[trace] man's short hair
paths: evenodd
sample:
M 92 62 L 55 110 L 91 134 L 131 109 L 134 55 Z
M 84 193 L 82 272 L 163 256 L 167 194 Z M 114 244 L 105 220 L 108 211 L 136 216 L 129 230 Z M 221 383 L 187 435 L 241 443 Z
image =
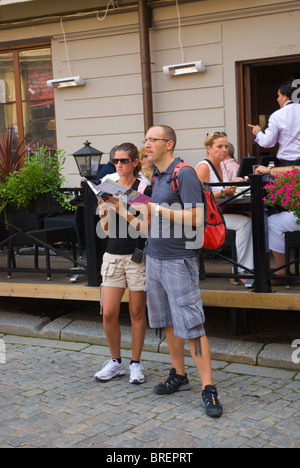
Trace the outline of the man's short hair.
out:
M 163 135 L 165 138 L 166 139 L 174 142 L 173 150 L 173 152 L 175 148 L 177 143 L 177 137 L 175 132 L 174 129 L 169 126 L 165 125 L 155 125 L 152 127 L 159 127 L 163 129 Z
M 283 96 L 287 96 L 290 99 L 292 99 L 292 96 L 294 89 L 292 85 L 292 81 L 287 81 L 283 83 L 279 86 L 279 90 L 280 92 Z

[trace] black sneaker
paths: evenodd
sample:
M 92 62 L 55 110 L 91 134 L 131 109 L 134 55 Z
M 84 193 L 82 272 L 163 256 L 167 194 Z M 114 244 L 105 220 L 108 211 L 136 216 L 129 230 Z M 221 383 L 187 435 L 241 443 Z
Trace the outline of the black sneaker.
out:
M 216 418 L 220 417 L 223 413 L 223 408 L 218 399 L 218 393 L 216 387 L 208 384 L 202 392 L 202 404 L 206 409 L 206 414 L 211 417 Z
M 177 375 L 176 372 L 175 368 L 172 368 L 169 377 L 162 383 L 157 386 L 153 389 L 156 394 L 161 395 L 168 395 L 174 393 L 174 392 L 190 390 L 191 387 L 188 379 L 186 374 L 183 376 Z

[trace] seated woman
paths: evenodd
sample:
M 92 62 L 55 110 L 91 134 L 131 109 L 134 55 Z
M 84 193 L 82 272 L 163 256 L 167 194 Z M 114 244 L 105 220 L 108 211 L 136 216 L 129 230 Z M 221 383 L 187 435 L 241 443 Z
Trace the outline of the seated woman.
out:
M 240 164 L 235 160 L 234 155 L 234 146 L 230 143 L 228 143 L 228 154 L 223 161 L 224 166 L 225 166 L 229 179 L 229 181 L 235 181 L 238 175 L 240 167 Z
M 204 143 L 207 150 L 207 158 L 213 165 L 218 174 L 218 177 L 208 161 L 201 161 L 196 167 L 196 172 L 201 182 L 210 183 L 217 183 L 221 180 L 223 182 L 230 182 L 227 172 L 223 163 L 224 158 L 228 156 L 228 144 L 227 135 L 222 132 L 209 133 Z M 224 214 L 224 217 L 227 229 L 236 231 L 236 237 L 237 259 L 238 263 L 252 270 L 254 268 L 253 253 L 252 228 L 252 223 L 251 219 L 245 216 L 234 214 Z M 235 186 L 228 186 L 224 187 L 211 187 L 216 199 L 222 199 L 226 197 L 230 197 L 234 195 L 236 188 Z M 246 284 L 247 279 L 240 279 L 242 283 Z M 238 268 L 239 273 L 244 273 L 245 270 Z
M 268 218 L 269 247 L 274 256 L 277 268 L 283 267 L 285 264 L 285 232 L 291 232 L 300 231 L 300 225 L 297 224 L 297 219 L 292 212 L 284 211 L 283 212 L 272 215 Z M 256 173 L 265 175 L 269 174 L 274 177 L 283 175 L 283 174 L 294 169 L 293 167 L 277 167 L 269 168 L 264 166 L 260 166 L 256 169 Z M 271 281 L 271 284 L 275 286 L 285 285 L 285 280 L 276 279 Z M 284 267 L 274 274 L 280 276 L 285 276 L 286 272 Z
M 111 355 L 111 360 L 105 362 L 101 370 L 95 374 L 95 379 L 100 382 L 109 380 L 114 377 L 124 375 L 126 370 L 121 357 L 121 331 L 119 322 L 120 304 L 126 288 L 129 290 L 129 307 L 132 329 L 132 360 L 130 366 L 130 383 L 139 384 L 144 382 L 143 368 L 140 361 L 146 330 L 146 281 L 145 268 L 141 253 L 145 245 L 146 238 L 133 235 L 130 224 L 135 217 L 128 209 L 127 205 L 119 200 L 110 199 L 104 203 L 99 199 L 101 226 L 109 237 L 107 249 L 103 257 L 103 262 L 101 272 L 102 277 L 101 294 L 102 298 L 101 303 L 104 329 Z M 132 143 L 125 143 L 117 147 L 113 161 L 117 170 L 120 185 L 133 189 L 151 196 L 151 188 L 137 178 L 140 170 L 140 163 L 138 149 Z M 133 257 L 134 252 L 138 254 L 138 258 Z

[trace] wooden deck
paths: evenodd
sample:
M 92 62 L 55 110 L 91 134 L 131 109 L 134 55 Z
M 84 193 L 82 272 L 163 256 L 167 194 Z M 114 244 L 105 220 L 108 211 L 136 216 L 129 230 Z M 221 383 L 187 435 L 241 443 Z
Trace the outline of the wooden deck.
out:
M 274 292 L 267 294 L 255 293 L 242 286 L 235 286 L 229 283 L 229 279 L 213 279 L 209 278 L 200 283 L 202 294 L 202 299 L 205 306 L 254 309 L 260 309 L 293 310 L 300 311 L 300 284 L 293 286 L 288 290 L 283 286 L 274 288 Z M 69 300 L 99 302 L 99 288 L 87 287 L 87 277 L 83 277 L 79 283 L 70 283 L 70 277 L 64 274 L 52 274 L 52 281 L 47 281 L 45 273 L 36 272 L 32 273 L 13 273 L 12 278 L 7 280 L 6 273 L 0 271 L 0 296 L 7 297 Z M 207 259 L 205 263 L 206 271 L 212 273 L 218 271 L 229 272 L 231 267 L 224 261 L 217 259 Z M 22 256 L 16 258 L 18 267 L 33 267 L 33 257 L 29 255 Z M 69 268 L 70 264 L 62 258 L 52 257 L 50 265 L 54 268 Z M 6 253 L 0 253 L 0 266 L 4 267 L 6 263 Z M 40 255 L 40 267 L 44 269 L 44 257 Z M 128 302 L 129 296 L 126 290 L 122 302 Z

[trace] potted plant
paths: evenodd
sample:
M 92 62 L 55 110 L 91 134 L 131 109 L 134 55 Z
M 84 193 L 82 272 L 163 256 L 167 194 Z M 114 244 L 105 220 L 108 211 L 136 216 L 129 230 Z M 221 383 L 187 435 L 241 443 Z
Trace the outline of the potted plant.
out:
M 270 182 L 266 185 L 267 196 L 264 200 L 268 206 L 280 205 L 284 209 L 293 213 L 297 219 L 297 224 L 300 224 L 300 170 L 294 167 L 292 171 L 287 171 L 284 175 L 275 177 L 274 181 Z
M 20 161 L 24 155 L 24 151 L 20 152 L 21 145 L 13 152 L 13 129 L 9 128 L 6 133 L 0 136 L 0 186 L 3 187 L 10 174 L 16 171 L 19 167 Z M 0 242 L 6 239 L 8 234 L 6 229 L 4 225 L 4 219 L 6 222 L 6 216 L 4 216 L 2 212 L 6 205 L 4 202 L 2 208 L 2 199 L 0 202 Z
M 6 133 L 0 137 L 0 183 L 4 183 L 12 173 L 19 169 L 20 161 L 24 157 L 25 151 L 19 152 L 22 146 L 22 142 L 19 146 L 14 152 L 13 147 L 13 132 L 12 128 L 9 128 Z
M 20 160 L 25 153 L 12 156 L 11 146 L 12 140 L 10 131 L 10 135 L 6 141 L 6 145 L 1 151 L 0 176 L 0 214 L 3 212 L 6 220 L 6 213 L 8 208 L 15 210 L 26 210 L 45 213 L 52 211 L 56 208 L 64 209 L 73 211 L 75 209 L 69 196 L 65 194 L 61 191 L 61 187 L 65 179 L 62 174 L 62 170 L 66 159 L 65 154 L 61 149 L 57 151 L 52 156 L 47 148 L 42 147 L 37 151 L 25 157 L 23 167 L 19 167 Z M 45 206 L 45 196 L 51 204 L 50 206 Z

